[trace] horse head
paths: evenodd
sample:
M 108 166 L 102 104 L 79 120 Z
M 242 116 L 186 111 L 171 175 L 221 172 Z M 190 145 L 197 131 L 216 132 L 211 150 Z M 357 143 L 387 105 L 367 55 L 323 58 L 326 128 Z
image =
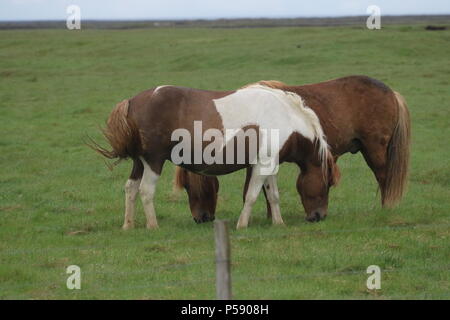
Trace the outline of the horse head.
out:
M 330 187 L 338 184 L 340 177 L 340 171 L 330 151 L 327 149 L 325 158 L 318 161 L 318 159 L 307 161 L 301 164 L 302 169 L 297 180 L 297 190 L 300 195 L 302 203 L 306 212 L 306 220 L 310 222 L 316 222 L 325 219 L 327 215 L 329 191 Z
M 216 177 L 204 176 L 190 172 L 180 167 L 177 167 L 175 175 L 175 187 L 179 189 L 184 188 L 188 194 L 190 210 L 193 218 L 196 223 L 202 223 L 215 220 L 215 212 L 217 200 L 217 195 L 219 187 L 218 179 Z

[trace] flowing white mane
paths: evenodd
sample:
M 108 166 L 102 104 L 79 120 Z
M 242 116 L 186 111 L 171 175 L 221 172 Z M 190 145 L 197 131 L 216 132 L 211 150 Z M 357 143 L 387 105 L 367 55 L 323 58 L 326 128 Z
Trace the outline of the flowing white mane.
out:
M 305 123 L 310 127 L 307 129 L 313 133 L 313 137 L 307 132 L 305 132 L 304 128 L 296 128 L 296 131 L 312 141 L 319 144 L 319 156 L 324 166 L 327 166 L 327 156 L 329 147 L 319 119 L 314 111 L 305 104 L 301 96 L 291 91 L 285 91 L 276 87 L 270 86 L 270 82 L 266 83 L 262 82 L 249 85 L 239 90 L 246 90 L 257 89 L 269 91 L 279 98 L 282 103 L 287 103 L 298 116 L 305 120 Z M 277 85 L 281 85 L 282 83 L 277 82 Z

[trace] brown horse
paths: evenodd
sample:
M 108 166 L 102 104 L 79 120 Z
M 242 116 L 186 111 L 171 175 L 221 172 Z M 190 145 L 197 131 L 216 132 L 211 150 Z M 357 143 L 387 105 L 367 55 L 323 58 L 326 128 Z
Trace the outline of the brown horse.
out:
M 383 207 L 391 207 L 400 201 L 406 189 L 409 161 L 410 129 L 410 117 L 405 101 L 402 96 L 379 81 L 365 76 L 350 76 L 320 83 L 300 86 L 290 86 L 277 81 L 260 81 L 265 85 L 287 91 L 296 93 L 304 99 L 306 104 L 315 111 L 319 118 L 335 161 L 342 155 L 348 152 L 354 153 L 361 152 L 376 178 L 381 192 L 381 199 Z M 217 177 L 208 177 L 198 178 L 196 174 L 177 167 L 175 187 L 187 189 L 191 211 L 194 218 L 206 213 L 214 217 L 219 183 Z M 317 221 L 325 217 L 326 212 L 322 211 L 320 215 L 309 215 L 311 203 L 315 202 L 315 195 L 308 192 L 308 186 L 314 178 L 306 166 L 301 166 L 301 172 L 297 180 L 297 188 L 307 213 L 307 221 Z M 252 168 L 248 168 L 244 189 L 244 200 L 246 195 Z M 268 217 L 272 216 L 270 205 L 266 195 Z
M 312 109 L 308 108 L 298 94 L 272 87 L 266 84 L 254 84 L 236 91 L 217 92 L 170 86 L 163 86 L 145 91 L 128 100 L 124 100 L 115 107 L 108 119 L 104 134 L 112 148 L 111 152 L 94 143 L 92 147 L 107 158 L 131 158 L 134 164 L 131 174 L 125 186 L 125 220 L 123 229 L 133 228 L 136 194 L 140 192 L 147 220 L 147 228 L 158 227 L 153 201 L 156 185 L 165 161 L 169 160 L 187 170 L 198 174 L 215 176 L 229 173 L 245 168 L 251 168 L 244 205 L 237 226 L 243 228 L 247 227 L 252 207 L 263 185 L 271 208 L 273 224 L 282 224 L 276 178 L 278 164 L 285 161 L 297 163 L 307 174 L 302 181 L 308 182 L 300 187 L 310 197 L 304 205 L 310 216 L 325 216 L 329 187 L 336 183 L 338 172 L 324 135 L 319 119 Z M 202 196 L 212 202 L 194 217 L 199 222 L 213 220 L 218 186 L 215 180 L 199 177 L 183 182 L 183 176 L 178 174 L 178 183 L 183 185 L 194 199 L 200 189 Z

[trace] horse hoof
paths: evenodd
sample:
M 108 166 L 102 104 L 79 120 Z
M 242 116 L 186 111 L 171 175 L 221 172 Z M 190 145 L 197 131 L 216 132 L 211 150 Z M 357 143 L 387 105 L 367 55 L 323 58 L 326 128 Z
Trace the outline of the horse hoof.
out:
M 247 227 L 248 226 L 240 223 L 238 223 L 236 227 L 237 230 L 242 229 L 246 229 Z
M 134 225 L 130 224 L 125 224 L 122 226 L 122 230 L 129 230 L 134 228 Z
M 147 223 L 146 227 L 147 229 L 152 230 L 158 229 L 160 227 L 156 224 L 157 225 L 148 225 Z

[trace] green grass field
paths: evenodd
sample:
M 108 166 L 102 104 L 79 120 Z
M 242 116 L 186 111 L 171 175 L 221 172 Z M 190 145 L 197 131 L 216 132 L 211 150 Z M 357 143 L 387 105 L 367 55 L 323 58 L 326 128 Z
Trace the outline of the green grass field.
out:
M 352 74 L 363 74 L 379 79 L 406 97 L 412 116 L 413 138 L 409 191 L 399 207 L 391 210 L 381 210 L 375 179 L 360 154 L 343 156 L 339 163 L 342 173 L 341 184 L 330 192 L 329 219 L 315 224 L 307 223 L 295 187 L 297 168 L 286 163 L 282 167 L 279 176 L 282 214 L 287 227 L 273 227 L 265 215 L 265 202 L 261 196 L 254 209 L 250 226 L 247 230 L 233 230 L 240 212 L 244 171 L 220 178 L 221 188 L 216 218 L 229 220 L 231 227 L 233 296 L 237 299 L 450 299 L 450 157 L 449 144 L 450 31 L 428 32 L 421 25 L 391 26 L 373 32 L 362 27 L 329 27 L 230 29 L 41 30 L 0 31 L 0 299 L 215 299 L 214 235 L 212 222 L 196 226 L 190 215 L 186 194 L 172 192 L 173 165 L 167 162 L 157 190 L 156 207 L 160 228 L 155 231 L 146 231 L 142 207 L 139 202 L 136 230 L 121 231 L 124 202 L 123 187 L 131 168 L 131 162 L 122 162 L 112 171 L 108 170 L 102 158 L 84 145 L 83 140 L 87 133 L 102 142 L 99 129 L 116 103 L 150 87 L 167 84 L 218 90 L 232 89 L 262 79 L 276 79 L 292 84 L 312 83 Z M 367 266 L 375 264 L 382 269 L 381 290 L 366 289 Z M 68 290 L 66 268 L 77 264 L 82 270 L 82 290 Z

